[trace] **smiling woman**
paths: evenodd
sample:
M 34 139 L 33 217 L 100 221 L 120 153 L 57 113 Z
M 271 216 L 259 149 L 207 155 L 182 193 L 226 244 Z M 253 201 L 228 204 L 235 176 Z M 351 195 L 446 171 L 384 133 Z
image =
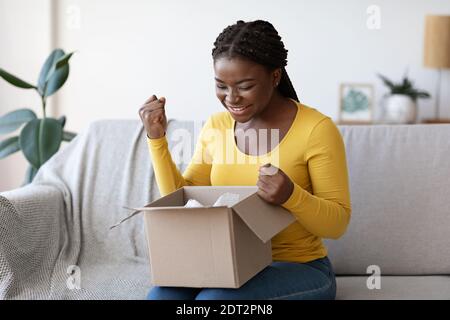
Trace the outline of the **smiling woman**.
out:
M 282 206 L 291 212 L 297 220 L 272 239 L 272 256 L 274 262 L 238 289 L 220 288 L 198 288 L 154 287 L 147 296 L 151 299 L 334 299 L 336 291 L 335 277 L 322 238 L 338 238 L 344 234 L 350 219 L 351 210 L 345 150 L 341 135 L 331 118 L 299 102 L 296 92 L 286 71 L 287 53 L 281 38 L 270 22 L 258 20 L 250 22 L 239 21 L 228 27 L 217 37 L 212 52 L 216 86 L 216 96 L 226 111 L 211 115 L 202 129 L 193 158 L 183 174 L 176 167 L 170 154 L 166 137 L 167 123 L 165 112 L 166 98 L 153 96 L 141 107 L 139 113 L 148 135 L 148 145 L 161 195 L 165 195 L 187 185 L 204 186 L 258 186 L 258 195 L 270 204 Z M 227 156 L 228 161 L 223 162 L 225 152 L 235 152 L 247 160 L 242 162 Z M 210 139 L 217 132 L 222 135 L 223 139 Z M 278 132 L 278 139 L 272 139 L 272 133 L 272 129 Z

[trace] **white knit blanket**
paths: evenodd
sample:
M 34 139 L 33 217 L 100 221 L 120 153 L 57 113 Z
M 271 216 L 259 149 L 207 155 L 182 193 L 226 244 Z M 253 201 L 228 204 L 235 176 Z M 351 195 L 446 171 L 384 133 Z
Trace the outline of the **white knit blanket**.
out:
M 32 184 L 0 194 L 0 299 L 144 299 L 150 287 L 150 271 L 145 234 L 142 217 L 138 215 L 114 229 L 108 229 L 131 212 L 122 207 L 142 206 L 159 197 L 142 125 L 136 120 L 105 120 L 92 123 L 70 143 L 66 145 L 40 169 Z M 169 121 L 169 132 L 174 129 L 174 121 Z

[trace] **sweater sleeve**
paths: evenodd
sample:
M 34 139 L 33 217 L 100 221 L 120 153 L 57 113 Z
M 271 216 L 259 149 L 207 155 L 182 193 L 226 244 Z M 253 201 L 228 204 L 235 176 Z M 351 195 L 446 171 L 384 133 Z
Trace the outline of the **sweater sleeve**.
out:
M 330 118 L 324 118 L 313 128 L 308 141 L 305 156 L 312 187 L 312 194 L 295 183 L 293 192 L 288 200 L 281 205 L 291 212 L 302 225 L 310 232 L 319 237 L 337 239 L 344 234 L 349 223 L 351 215 L 351 207 L 345 149 L 341 134 L 336 126 Z
M 208 148 L 208 142 L 205 138 L 206 133 L 211 127 L 211 119 L 208 119 L 201 131 L 191 161 L 182 175 L 174 162 L 170 153 L 166 136 L 160 138 L 154 139 L 147 138 L 148 146 L 155 174 L 156 180 L 161 196 L 166 195 L 184 186 L 206 186 L 211 185 L 210 177 L 212 159 Z

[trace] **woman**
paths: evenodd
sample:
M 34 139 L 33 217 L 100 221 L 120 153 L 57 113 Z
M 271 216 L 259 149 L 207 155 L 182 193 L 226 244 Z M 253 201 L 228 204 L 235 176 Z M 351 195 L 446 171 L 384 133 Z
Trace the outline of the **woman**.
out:
M 296 221 L 274 237 L 272 241 L 273 263 L 238 289 L 212 288 L 152 287 L 147 299 L 334 299 L 336 292 L 335 275 L 321 238 L 339 238 L 345 231 L 350 219 L 351 209 L 344 143 L 337 128 L 331 119 L 314 109 L 300 103 L 285 69 L 287 62 L 287 51 L 276 30 L 269 22 L 260 20 L 251 22 L 240 21 L 226 28 L 216 39 L 212 53 L 214 63 L 216 94 L 226 111 L 210 116 L 202 129 L 193 158 L 183 174 L 178 171 L 171 158 L 166 137 L 167 122 L 164 109 L 166 100 L 153 95 L 138 112 L 147 132 L 149 149 L 161 195 L 168 194 L 185 185 L 258 185 L 258 195 L 269 203 L 282 206 L 295 216 Z M 247 161 L 236 163 L 222 160 L 224 148 L 235 152 Z M 248 131 L 267 132 L 271 129 L 278 129 L 278 139 L 262 135 L 253 135 L 256 139 L 248 140 Z M 211 139 L 210 131 L 222 133 L 227 139 Z M 278 161 L 273 161 L 275 153 Z

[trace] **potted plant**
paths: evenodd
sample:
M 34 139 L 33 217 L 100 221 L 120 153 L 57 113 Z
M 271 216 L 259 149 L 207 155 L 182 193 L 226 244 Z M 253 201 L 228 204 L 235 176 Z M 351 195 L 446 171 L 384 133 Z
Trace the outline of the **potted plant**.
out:
M 379 73 L 378 75 L 385 85 L 391 90 L 387 95 L 384 108 L 385 115 L 384 118 L 389 123 L 415 123 L 417 115 L 417 99 L 422 98 L 430 98 L 430 94 L 428 92 L 419 90 L 415 88 L 412 81 L 405 75 L 402 82 L 398 83 L 393 82 Z
M 48 98 L 55 93 L 63 86 L 67 79 L 69 74 L 69 60 L 74 52 L 66 54 L 62 49 L 55 49 L 46 60 L 40 72 L 37 85 L 31 84 L 19 78 L 0 68 L 0 76 L 9 83 L 17 87 L 25 89 L 34 89 L 40 95 L 43 113 L 43 118 L 38 118 L 33 110 L 24 108 L 13 111 L 1 117 L 0 118 L 0 134 L 8 134 L 20 129 L 19 135 L 8 138 L 0 142 L 0 159 L 4 158 L 20 150 L 21 150 L 29 165 L 23 185 L 31 182 L 41 166 L 59 150 L 62 141 L 71 141 L 75 136 L 73 132 L 63 131 L 67 117 L 63 116 L 57 119 L 46 116 L 46 103 Z

